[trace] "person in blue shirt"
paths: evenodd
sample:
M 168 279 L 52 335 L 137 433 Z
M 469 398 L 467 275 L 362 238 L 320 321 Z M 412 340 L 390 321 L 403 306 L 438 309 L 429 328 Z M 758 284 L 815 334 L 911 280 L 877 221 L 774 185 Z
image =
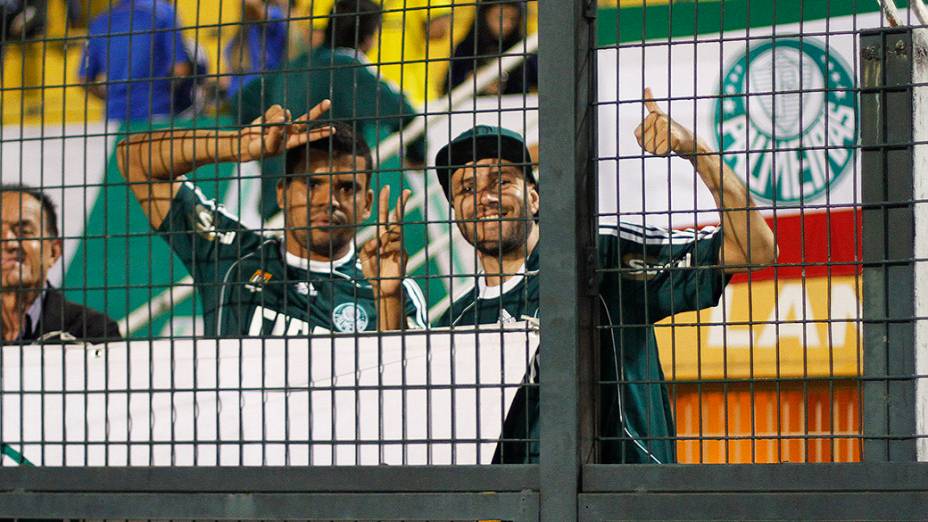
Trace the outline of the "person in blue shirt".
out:
M 91 93 L 106 101 L 108 119 L 131 120 L 175 114 L 187 109 L 188 100 L 178 102 L 179 85 L 192 71 L 192 61 L 178 28 L 176 12 L 168 2 L 153 0 L 122 0 L 111 9 L 92 20 L 88 29 L 88 39 L 80 69 L 80 75 Z
M 258 77 L 261 72 L 276 70 L 285 62 L 288 45 L 288 40 L 286 16 L 282 9 L 271 2 L 264 0 L 243 0 L 242 11 L 242 24 L 237 33 L 223 51 L 230 75 L 225 75 L 220 78 L 220 83 L 228 95 L 231 99 L 246 84 Z

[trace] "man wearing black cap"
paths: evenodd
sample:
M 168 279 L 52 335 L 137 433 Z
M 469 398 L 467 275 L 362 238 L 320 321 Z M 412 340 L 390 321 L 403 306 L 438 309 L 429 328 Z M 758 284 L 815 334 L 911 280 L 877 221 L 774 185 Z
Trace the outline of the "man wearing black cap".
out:
M 750 270 L 753 265 L 768 265 L 776 260 L 776 246 L 772 231 L 756 210 L 744 186 L 718 155 L 659 109 L 646 89 L 644 102 L 649 113 L 634 134 L 646 152 L 662 156 L 674 154 L 690 161 L 718 204 L 723 226 L 681 231 L 623 223 L 599 227 L 598 255 L 602 278 L 599 285 L 601 327 L 600 382 L 602 399 L 599 413 L 601 463 L 670 463 L 675 461 L 673 417 L 658 354 L 653 324 L 673 314 L 715 306 L 732 273 Z M 476 248 L 482 267 L 474 288 L 456 299 L 436 326 L 457 326 L 515 321 L 539 316 L 538 253 L 539 226 L 535 218 L 541 205 L 528 151 L 520 135 L 505 129 L 480 126 L 463 133 L 439 151 L 434 163 L 462 235 Z M 534 357 L 527 385 L 520 389 L 504 423 L 502 440 L 493 462 L 515 463 L 538 462 L 538 356 Z

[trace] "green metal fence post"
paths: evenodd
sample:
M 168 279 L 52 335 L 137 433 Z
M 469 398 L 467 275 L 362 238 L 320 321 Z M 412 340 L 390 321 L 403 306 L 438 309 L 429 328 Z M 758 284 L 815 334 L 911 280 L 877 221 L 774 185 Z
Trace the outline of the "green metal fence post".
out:
M 914 255 L 915 234 L 913 214 L 913 99 L 912 32 L 908 27 L 861 33 L 861 146 L 863 281 L 864 400 L 863 405 L 864 441 L 863 456 L 866 461 L 911 461 L 916 459 L 915 384 L 915 329 L 916 325 Z
M 540 453 L 541 521 L 563 522 L 577 518 L 577 495 L 580 489 L 580 470 L 592 441 L 591 361 L 594 345 L 592 290 L 594 276 L 592 258 L 595 232 L 596 178 L 593 166 L 595 109 L 593 103 L 595 74 L 594 37 L 595 1 L 570 0 L 562 2 L 539 3 L 540 67 L 539 93 L 541 160 L 540 189 L 543 203 L 541 215 L 541 307 L 544 311 L 540 395 L 541 408 Z

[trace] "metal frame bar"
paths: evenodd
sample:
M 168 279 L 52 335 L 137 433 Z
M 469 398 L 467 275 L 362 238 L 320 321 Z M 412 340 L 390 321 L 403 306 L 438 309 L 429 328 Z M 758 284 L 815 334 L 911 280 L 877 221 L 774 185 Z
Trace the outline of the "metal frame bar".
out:
M 267 467 L 174 468 L 0 468 L 0 517 L 57 518 L 203 518 L 226 519 L 390 519 L 421 520 L 443 518 L 503 519 L 524 522 L 538 521 L 538 475 L 536 466 L 437 466 L 433 467 L 326 467 L 289 468 Z
M 910 27 L 861 32 L 861 132 L 863 281 L 864 397 L 864 459 L 868 461 L 912 461 L 916 459 L 915 382 L 915 346 L 914 267 L 913 129 L 912 122 L 913 79 L 912 33 Z
M 540 451 L 541 521 L 559 522 L 577 519 L 580 466 L 591 452 L 593 436 L 593 403 L 592 356 L 595 352 L 594 308 L 595 284 L 594 262 L 597 179 L 593 163 L 595 142 L 595 0 L 571 0 L 562 2 L 539 2 L 539 32 L 544 35 L 539 48 L 539 142 L 543 143 L 540 179 L 543 205 L 540 215 L 541 237 L 540 307 L 544 310 L 542 369 L 540 383 Z
M 132 493 L 128 494 L 90 493 L 0 493 L 3 517 L 34 518 L 40 512 L 44 518 L 187 519 L 282 520 L 292 519 L 314 520 L 368 520 L 372 519 L 413 520 L 456 519 L 503 519 L 524 522 L 537 520 L 538 494 L 531 492 L 518 493 L 362 493 L 348 494 L 312 493 L 201 493 L 195 494 L 173 493 Z
M 29 467 L 0 468 L 0 493 L 16 491 L 37 492 L 41 491 L 78 493 L 111 492 L 139 493 L 144 492 L 191 492 L 304 493 L 310 491 L 330 493 L 389 492 L 434 492 L 453 493 L 497 491 L 515 492 L 538 489 L 537 467 L 528 465 L 488 466 L 410 466 L 398 467 L 352 466 L 324 467 L 169 467 L 150 468 L 136 467 L 97 467 L 93 468 Z
M 614 466 L 585 466 L 582 480 L 587 493 L 581 495 L 579 520 L 583 521 L 628 520 L 882 520 L 923 519 L 928 515 L 928 464 L 912 463 L 843 463 L 839 464 L 807 464 L 672 466 L 647 465 L 635 466 L 634 473 L 617 473 Z

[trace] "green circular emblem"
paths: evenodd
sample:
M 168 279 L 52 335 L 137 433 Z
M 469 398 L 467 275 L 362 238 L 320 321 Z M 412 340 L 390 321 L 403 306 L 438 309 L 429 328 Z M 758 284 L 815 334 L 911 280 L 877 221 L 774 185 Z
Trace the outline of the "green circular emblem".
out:
M 853 148 L 857 141 L 857 111 L 853 79 L 848 68 L 835 51 L 829 51 L 819 39 L 803 38 L 763 42 L 730 64 L 720 81 L 720 97 L 714 108 L 713 120 L 718 143 L 727 164 L 746 181 L 751 193 L 758 199 L 768 202 L 792 204 L 807 203 L 823 195 L 831 185 L 852 168 Z
M 366 330 L 369 322 L 369 316 L 363 307 L 354 303 L 343 303 L 335 307 L 332 316 L 333 323 L 336 329 L 341 332 L 358 332 Z

